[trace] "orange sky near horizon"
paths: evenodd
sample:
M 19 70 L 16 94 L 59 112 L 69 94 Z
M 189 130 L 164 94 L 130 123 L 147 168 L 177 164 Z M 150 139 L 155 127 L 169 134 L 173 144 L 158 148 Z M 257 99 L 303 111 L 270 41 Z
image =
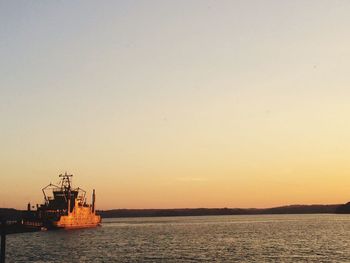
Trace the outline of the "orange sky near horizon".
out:
M 0 2 L 0 119 L 0 164 L 1 170 L 0 207 L 26 208 L 27 202 L 42 203 L 41 188 L 50 183 L 57 183 L 59 173 L 74 173 L 73 183 L 91 193 L 96 188 L 98 209 L 127 208 L 268 207 L 293 204 L 335 204 L 350 201 L 350 124 L 350 61 L 350 1 L 301 1 L 285 2 L 271 1 L 180 1 L 95 2 L 91 1 L 61 2 Z

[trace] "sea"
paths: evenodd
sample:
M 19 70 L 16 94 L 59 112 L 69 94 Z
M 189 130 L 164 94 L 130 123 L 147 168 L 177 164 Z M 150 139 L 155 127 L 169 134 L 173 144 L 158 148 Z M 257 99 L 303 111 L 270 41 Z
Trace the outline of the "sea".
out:
M 350 262 L 350 215 L 320 214 L 312 215 L 253 215 L 178 217 L 120 218 L 104 219 L 101 227 L 89 229 L 46 231 L 7 235 L 6 262 L 143 262 Z

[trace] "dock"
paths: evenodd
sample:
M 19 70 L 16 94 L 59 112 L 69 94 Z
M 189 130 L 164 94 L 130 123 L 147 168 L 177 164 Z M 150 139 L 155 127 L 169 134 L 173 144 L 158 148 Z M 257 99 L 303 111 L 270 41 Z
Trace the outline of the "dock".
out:
M 41 230 L 41 228 L 37 225 L 27 226 L 29 225 L 24 225 L 22 221 L 12 220 L 7 220 L 3 217 L 0 221 L 1 242 L 0 259 L 0 263 L 5 263 L 6 255 L 6 236 L 10 234 L 22 233 L 31 232 L 36 232 Z

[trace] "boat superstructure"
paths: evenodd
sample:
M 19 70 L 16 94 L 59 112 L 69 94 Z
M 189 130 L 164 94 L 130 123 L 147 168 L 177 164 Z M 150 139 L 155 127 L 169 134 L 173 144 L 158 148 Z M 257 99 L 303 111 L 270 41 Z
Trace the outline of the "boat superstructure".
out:
M 86 199 L 86 191 L 80 188 L 72 188 L 72 174 L 59 174 L 61 184 L 57 185 L 51 183 L 42 189 L 44 196 L 44 204 L 37 207 L 37 218 L 41 220 L 44 226 L 48 228 L 78 228 L 97 227 L 101 222 L 101 216 L 96 215 L 95 206 L 96 195 L 94 189 L 93 191 L 91 204 L 87 204 Z

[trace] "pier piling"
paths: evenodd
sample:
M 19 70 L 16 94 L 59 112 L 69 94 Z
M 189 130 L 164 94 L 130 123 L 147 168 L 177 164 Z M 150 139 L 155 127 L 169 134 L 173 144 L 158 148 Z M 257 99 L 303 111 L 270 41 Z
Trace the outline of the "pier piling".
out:
M 6 239 L 6 220 L 2 219 L 4 220 L 1 220 L 1 230 L 0 228 L 1 234 L 1 244 L 0 259 L 0 263 L 5 263 L 5 255 Z

